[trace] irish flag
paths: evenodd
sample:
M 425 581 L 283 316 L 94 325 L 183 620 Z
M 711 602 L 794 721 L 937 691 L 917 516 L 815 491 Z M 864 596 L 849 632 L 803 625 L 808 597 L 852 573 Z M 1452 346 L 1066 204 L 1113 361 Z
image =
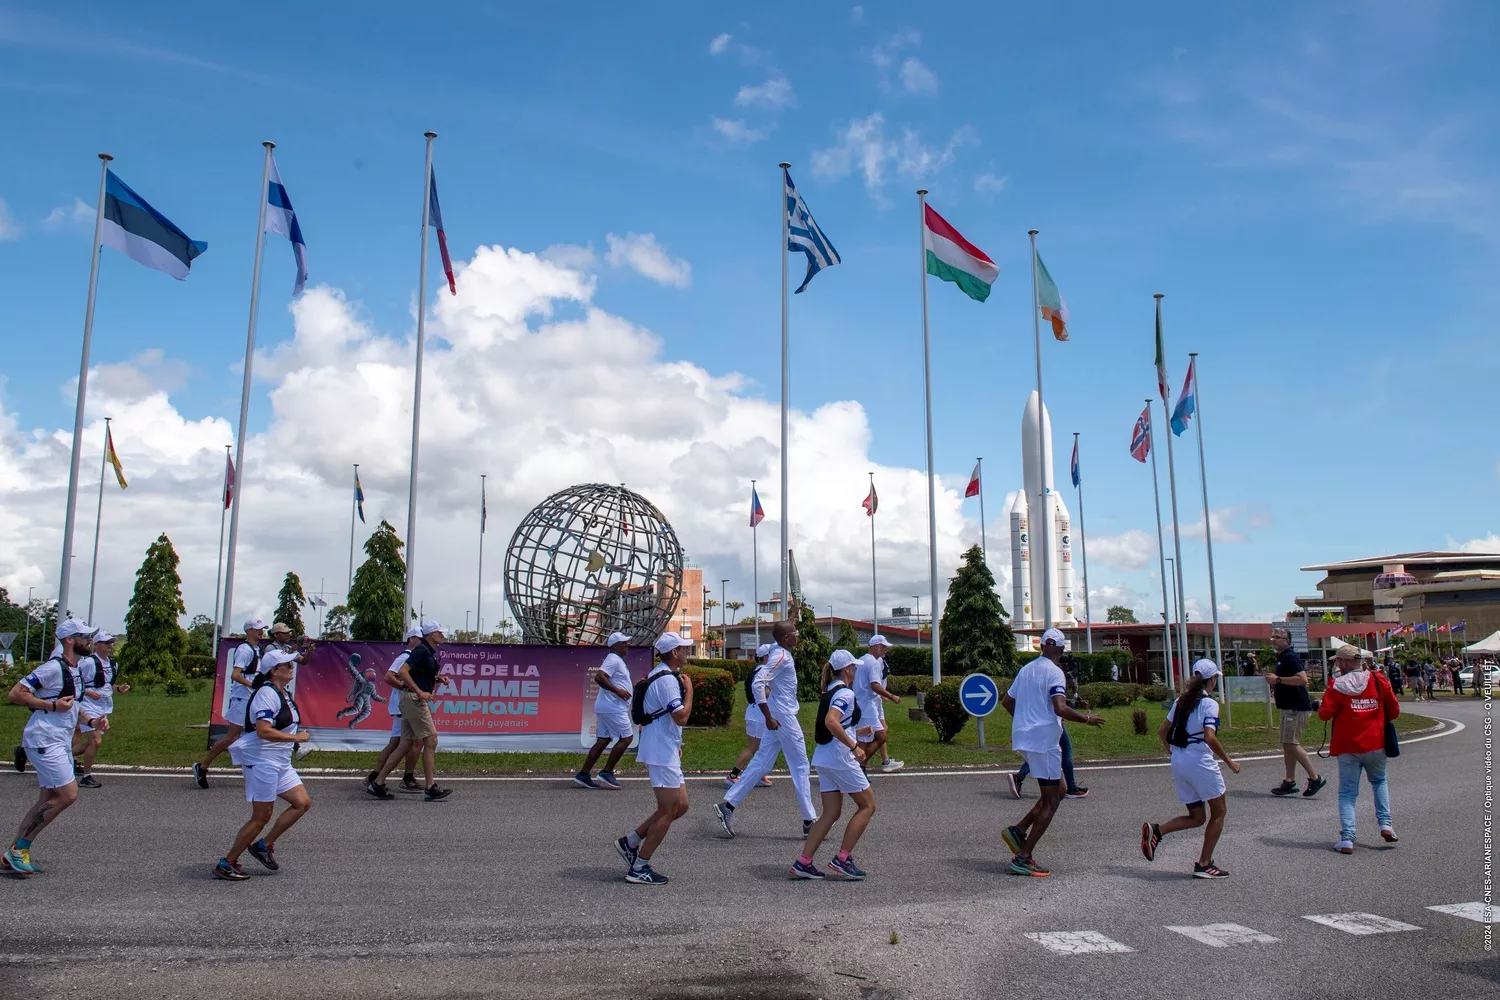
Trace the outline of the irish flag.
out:
M 924 205 L 923 239 L 926 259 L 926 272 L 943 280 L 953 282 L 972 299 L 982 302 L 987 299 L 994 281 L 998 275 L 998 267 L 989 256 L 966 239 L 929 205 Z

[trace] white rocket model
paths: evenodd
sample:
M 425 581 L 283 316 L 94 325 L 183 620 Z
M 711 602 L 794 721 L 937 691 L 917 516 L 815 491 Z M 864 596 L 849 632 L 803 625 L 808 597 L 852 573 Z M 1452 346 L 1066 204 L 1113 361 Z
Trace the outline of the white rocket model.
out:
M 1022 424 L 1023 489 L 1008 509 L 1011 527 L 1013 628 L 1077 625 L 1074 609 L 1073 574 L 1069 512 L 1053 485 L 1051 425 L 1045 407 L 1041 408 L 1042 439 L 1038 435 L 1038 394 L 1033 391 L 1026 402 Z M 1052 622 L 1045 622 L 1045 604 L 1041 595 L 1050 592 L 1052 596 Z M 1042 580 L 1042 548 L 1048 553 L 1047 580 Z M 1048 510 L 1042 511 L 1044 489 Z

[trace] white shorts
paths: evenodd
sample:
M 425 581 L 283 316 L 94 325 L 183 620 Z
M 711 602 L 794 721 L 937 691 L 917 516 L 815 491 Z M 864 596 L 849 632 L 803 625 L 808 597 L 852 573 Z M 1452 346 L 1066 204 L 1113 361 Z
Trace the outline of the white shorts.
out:
M 876 731 L 883 731 L 886 727 L 880 709 L 880 701 L 873 705 L 860 705 L 861 716 L 860 722 L 855 732 L 857 742 L 874 742 Z
M 634 737 L 634 730 L 628 712 L 619 712 L 601 715 L 596 714 L 596 738 L 624 739 L 628 740 Z
M 747 737 L 761 740 L 765 739 L 768 732 L 765 722 L 765 717 L 758 707 L 754 707 L 753 711 L 748 709 L 745 718 L 745 729 Z
M 684 780 L 679 762 L 671 764 L 646 764 L 651 786 L 655 788 L 678 788 L 683 786 Z
M 44 789 L 61 788 L 76 781 L 73 771 L 74 761 L 71 744 L 67 743 L 57 743 L 41 747 L 25 747 L 28 761 L 37 773 L 39 787 Z
M 1062 780 L 1062 756 L 1060 744 L 1055 744 L 1049 750 L 1043 751 L 1022 750 L 1018 751 L 1029 766 L 1032 776 L 1040 781 L 1045 780 L 1054 782 Z
M 231 695 L 224 713 L 225 723 L 243 728 L 250 699 L 249 692 L 236 692 Z
M 1174 750 L 1171 759 L 1171 771 L 1179 800 L 1182 804 L 1205 803 L 1226 794 L 1226 787 L 1221 770 L 1216 760 L 1196 753 Z
M 289 760 L 260 762 L 252 765 L 242 765 L 242 770 L 245 778 L 246 800 L 250 802 L 274 802 L 280 795 L 302 784 L 302 780 Z
M 862 769 L 857 766 L 839 765 L 816 765 L 820 793 L 836 792 L 851 794 L 864 791 L 870 787 L 868 779 Z
M 391 737 L 399 738 L 401 735 L 401 717 L 399 714 L 392 716 L 392 725 L 390 733 Z

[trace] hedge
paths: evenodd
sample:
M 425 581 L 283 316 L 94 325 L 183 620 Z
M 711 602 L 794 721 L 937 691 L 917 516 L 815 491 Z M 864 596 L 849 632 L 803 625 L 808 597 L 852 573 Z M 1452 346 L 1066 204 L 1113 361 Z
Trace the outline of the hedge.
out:
M 933 724 L 940 742 L 949 744 L 965 726 L 970 717 L 959 696 L 959 680 L 947 679 L 941 684 L 931 688 L 925 699 L 924 710 Z
M 930 646 L 915 647 L 911 646 L 893 646 L 888 651 L 885 659 L 890 675 L 914 676 L 926 676 L 930 678 L 932 671 L 932 651 Z
M 700 727 L 722 726 L 728 723 L 733 710 L 736 682 L 734 676 L 726 670 L 689 664 L 682 670 L 691 680 L 693 687 L 693 707 L 687 725 Z
M 214 656 L 199 654 L 186 654 L 179 659 L 179 668 L 185 677 L 191 679 L 213 677 L 216 671 L 217 662 Z
M 745 677 L 756 664 L 753 659 L 740 660 L 709 658 L 690 658 L 686 664 L 695 667 L 728 671 L 736 682 L 743 682 Z
M 903 676 L 891 675 L 884 685 L 891 694 L 906 698 L 921 692 L 929 691 L 933 686 L 930 676 Z
M 1106 682 L 1081 683 L 1078 688 L 1078 695 L 1094 709 L 1127 706 L 1134 702 L 1143 690 L 1143 686 L 1130 683 Z

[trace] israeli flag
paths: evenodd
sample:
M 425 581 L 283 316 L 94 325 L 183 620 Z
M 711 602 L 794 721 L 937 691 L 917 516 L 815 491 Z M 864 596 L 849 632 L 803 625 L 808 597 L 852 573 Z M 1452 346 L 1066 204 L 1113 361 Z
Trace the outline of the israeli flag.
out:
M 297 268 L 297 273 L 293 296 L 300 294 L 304 288 L 308 276 L 305 242 L 290 199 L 280 177 L 275 161 L 272 156 L 267 191 L 268 203 L 266 213 L 265 232 L 285 236 L 292 242 Z
M 842 263 L 839 254 L 811 216 L 808 208 L 795 187 L 788 170 L 783 167 L 787 221 L 787 251 L 804 253 L 809 261 L 803 282 L 795 289 L 795 293 L 801 293 L 819 270 Z

